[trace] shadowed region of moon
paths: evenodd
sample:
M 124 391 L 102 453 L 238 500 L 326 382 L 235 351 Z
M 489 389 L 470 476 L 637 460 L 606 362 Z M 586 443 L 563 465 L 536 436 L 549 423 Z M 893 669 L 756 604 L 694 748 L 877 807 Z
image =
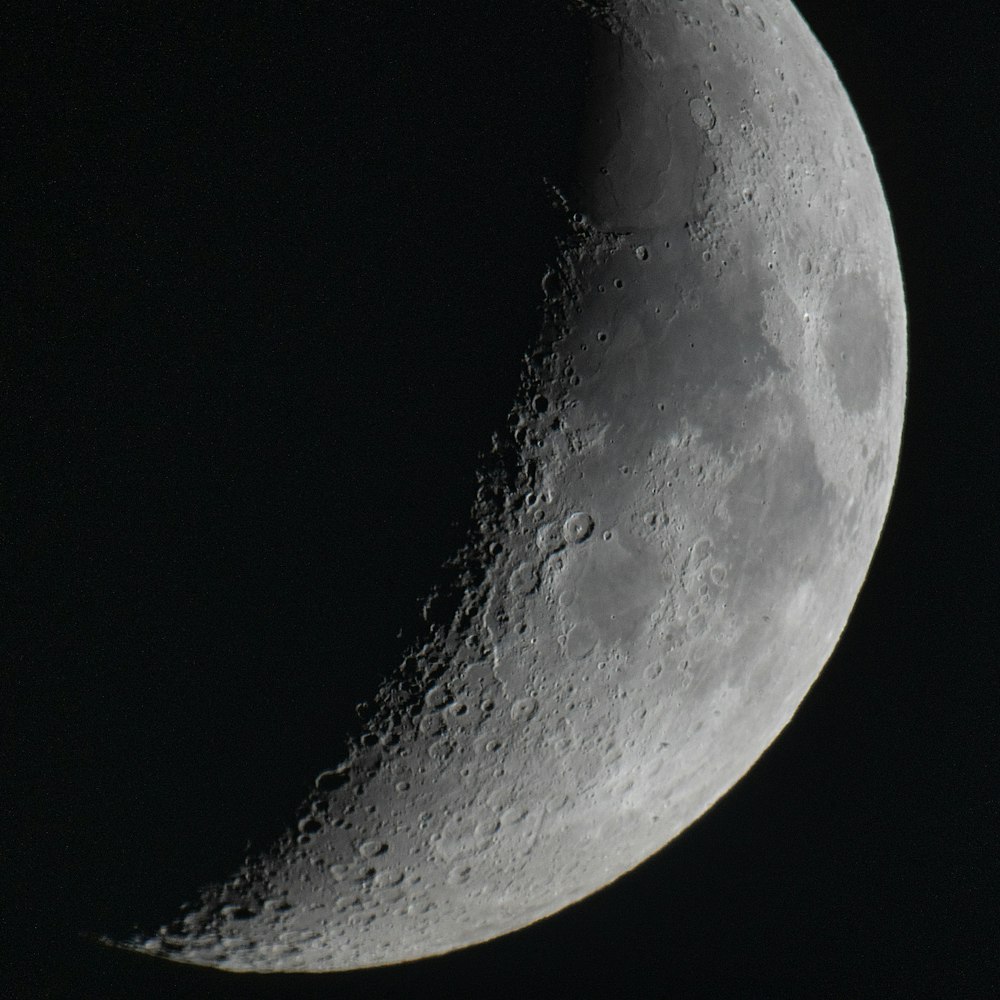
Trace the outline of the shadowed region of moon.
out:
M 479 474 L 468 540 L 448 566 L 446 585 L 400 667 L 380 686 L 360 736 L 332 760 L 285 836 L 224 881 L 206 888 L 176 919 L 126 946 L 155 955 L 234 970 L 321 971 L 387 964 L 449 951 L 525 926 L 601 888 L 669 842 L 741 778 L 786 724 L 833 650 L 866 574 L 888 505 L 899 450 L 905 373 L 905 315 L 893 233 L 870 151 L 836 74 L 802 20 L 786 0 L 744 5 L 713 0 L 580 5 L 571 16 L 594 15 L 590 107 L 576 182 L 553 192 L 565 210 L 565 231 L 543 285 L 545 315 L 540 337 L 526 330 L 524 374 L 508 422 Z

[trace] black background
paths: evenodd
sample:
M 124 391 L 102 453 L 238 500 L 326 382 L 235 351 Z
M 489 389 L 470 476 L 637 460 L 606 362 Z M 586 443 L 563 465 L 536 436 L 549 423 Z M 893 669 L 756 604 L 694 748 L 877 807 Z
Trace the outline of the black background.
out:
M 193 891 L 279 832 L 317 771 L 336 762 L 355 709 L 415 632 L 417 604 L 462 539 L 477 457 L 506 418 L 527 340 L 538 328 L 539 286 L 557 227 L 539 176 L 569 183 L 585 41 L 557 12 L 520 0 L 473 13 L 464 4 L 223 4 L 95 11 L 69 4 L 3 26 L 16 88 L 2 190 L 14 234 L 3 313 L 5 437 L 14 446 L 2 493 L 5 645 L 2 700 L 3 810 L 0 995 L 16 998 L 545 996 L 726 997 L 994 996 L 997 989 L 997 689 L 993 517 L 996 507 L 993 311 L 997 243 L 991 150 L 994 22 L 984 7 L 809 0 L 798 5 L 838 68 L 870 139 L 897 229 L 910 317 L 909 403 L 897 489 L 870 575 L 836 653 L 790 726 L 745 779 L 670 847 L 601 893 L 534 927 L 470 950 L 405 966 L 320 977 L 232 976 L 105 950 L 81 934 L 154 926 Z

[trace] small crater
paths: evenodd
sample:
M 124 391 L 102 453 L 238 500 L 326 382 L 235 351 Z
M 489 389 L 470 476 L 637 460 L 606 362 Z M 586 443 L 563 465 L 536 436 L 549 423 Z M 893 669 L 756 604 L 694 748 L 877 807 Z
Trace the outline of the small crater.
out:
M 377 873 L 374 877 L 372 883 L 375 888 L 390 888 L 399 885 L 403 882 L 405 875 L 404 871 L 389 868 Z
M 553 522 L 548 522 L 539 528 L 536 535 L 536 544 L 540 552 L 544 555 L 550 555 L 560 550 L 564 545 L 564 539 L 561 526 Z
M 448 884 L 453 886 L 466 884 L 473 872 L 472 866 L 466 863 L 462 863 L 452 868 L 447 875 L 447 880 Z
M 422 734 L 429 737 L 435 737 L 441 735 L 445 729 L 445 725 L 439 713 L 426 714 L 420 721 L 419 729 Z
M 498 819 L 492 818 L 487 820 L 483 820 L 475 826 L 475 836 L 480 839 L 488 839 L 494 836 L 500 829 L 501 825 Z
M 569 543 L 576 544 L 584 542 L 592 535 L 594 528 L 594 520 L 587 512 L 575 512 L 568 517 L 564 523 L 562 531 L 563 538 Z
M 539 576 L 535 567 L 528 563 L 521 563 L 512 573 L 510 578 L 509 589 L 514 596 L 526 596 L 534 592 L 539 583 Z
M 529 810 L 520 805 L 515 805 L 504 811 L 501 816 L 501 824 L 506 827 L 516 826 L 523 822 L 529 815 Z
M 691 549 L 691 557 L 692 565 L 697 565 L 703 561 L 708 555 L 712 548 L 712 541 L 708 536 L 703 536 L 694 543 Z
M 426 706 L 431 709 L 440 709 L 447 705 L 451 699 L 446 689 L 439 685 L 435 685 L 427 691 L 424 699 Z
M 686 624 L 685 630 L 688 636 L 693 639 L 699 638 L 706 633 L 708 626 L 706 618 L 701 614 L 699 608 L 699 613 L 690 619 Z
M 531 720 L 538 711 L 538 703 L 536 699 L 531 697 L 527 697 L 516 700 L 511 708 L 511 718 L 514 723 L 523 723 Z
M 347 772 L 342 770 L 335 771 L 325 771 L 318 775 L 314 783 L 317 790 L 324 791 L 332 791 L 343 787 L 349 783 L 349 776 Z
M 565 651 L 568 658 L 572 660 L 581 660 L 588 656 L 593 650 L 596 645 L 597 637 L 591 626 L 586 623 L 581 623 L 572 627 L 567 634 L 566 638 Z
M 708 104 L 703 98 L 698 97 L 692 99 L 689 103 L 689 108 L 692 119 L 696 125 L 706 131 L 712 130 L 716 123 L 716 116 Z

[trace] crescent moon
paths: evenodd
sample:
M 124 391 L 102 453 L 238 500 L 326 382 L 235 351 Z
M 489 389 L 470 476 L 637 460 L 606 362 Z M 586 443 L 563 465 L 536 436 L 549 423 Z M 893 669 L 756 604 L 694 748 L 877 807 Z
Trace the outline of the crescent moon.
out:
M 507 436 L 497 436 L 479 482 L 469 543 L 453 560 L 450 589 L 404 662 L 379 690 L 364 731 L 316 785 L 284 837 L 154 933 L 121 944 L 148 954 L 237 971 L 328 971 L 404 962 L 472 945 L 528 925 L 600 889 L 670 842 L 741 778 L 789 721 L 839 639 L 867 571 L 888 507 L 900 447 L 906 368 L 904 300 L 893 231 L 871 153 L 837 74 L 800 16 L 787 0 L 580 3 L 594 18 L 591 117 L 577 189 L 557 194 L 567 210 L 567 234 L 543 283 L 546 306 L 543 333 L 527 361 Z

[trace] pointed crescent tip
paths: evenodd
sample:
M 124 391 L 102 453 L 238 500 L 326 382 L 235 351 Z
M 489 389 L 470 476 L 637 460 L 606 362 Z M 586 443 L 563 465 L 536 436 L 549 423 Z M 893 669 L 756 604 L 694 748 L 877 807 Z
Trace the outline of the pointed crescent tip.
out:
M 159 953 L 148 942 L 139 935 L 138 931 L 128 938 L 118 938 L 111 935 L 90 930 L 82 930 L 77 932 L 78 938 L 90 944 L 118 951 L 126 951 L 152 957 Z

